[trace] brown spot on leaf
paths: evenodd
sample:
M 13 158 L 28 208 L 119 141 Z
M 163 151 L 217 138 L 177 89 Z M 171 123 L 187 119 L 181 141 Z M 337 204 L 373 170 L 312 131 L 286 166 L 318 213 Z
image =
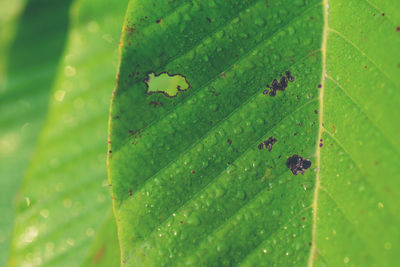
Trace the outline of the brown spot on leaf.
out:
M 152 104 L 153 107 L 162 106 L 163 106 L 163 103 L 162 102 L 154 101 L 150 101 L 149 103 L 150 107 Z
M 103 257 L 105 253 L 106 249 L 107 248 L 103 245 L 95 254 L 93 259 L 93 263 L 97 264 L 97 263 L 101 262 L 100 261 Z

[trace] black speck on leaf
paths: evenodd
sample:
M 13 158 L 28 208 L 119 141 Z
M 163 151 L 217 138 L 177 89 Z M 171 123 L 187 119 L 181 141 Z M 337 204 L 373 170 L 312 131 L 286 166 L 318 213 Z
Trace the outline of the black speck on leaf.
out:
M 311 167 L 311 161 L 307 159 L 304 159 L 300 156 L 295 154 L 293 155 L 287 159 L 286 164 L 287 167 L 291 170 L 294 175 L 302 174 L 302 176 L 305 172 L 305 170 Z
M 285 71 L 285 76 L 281 74 L 280 77 L 281 77 L 279 81 L 276 79 L 273 80 L 270 87 L 268 84 L 266 87 L 271 89 L 269 93 L 270 96 L 275 96 L 277 91 L 283 91 L 287 88 L 288 84 L 288 82 L 293 82 L 294 80 L 294 78 L 291 73 L 289 70 Z M 266 90 L 262 93 L 266 94 L 269 92 Z
M 271 136 L 272 137 L 270 137 L 262 143 L 259 144 L 258 147 L 260 150 L 263 149 L 264 145 L 268 150 L 269 151 L 271 151 L 273 146 L 277 141 L 277 139 Z

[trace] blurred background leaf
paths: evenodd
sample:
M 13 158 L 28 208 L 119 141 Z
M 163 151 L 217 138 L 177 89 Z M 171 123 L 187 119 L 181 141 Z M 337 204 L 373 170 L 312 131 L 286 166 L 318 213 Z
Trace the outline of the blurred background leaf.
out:
M 76 266 L 95 260 L 97 264 L 109 259 L 119 259 L 119 251 L 113 219 L 106 175 L 105 154 L 107 147 L 107 125 L 109 101 L 114 83 L 118 60 L 118 44 L 127 1 L 110 2 L 106 1 L 76 0 L 70 7 L 70 1 L 51 1 L 38 0 L 28 2 L 19 22 L 13 43 L 9 51 L 4 76 L 7 83 L 3 87 L 1 97 L 1 140 L 5 147 L 1 153 L 2 160 L 1 167 L 4 212 L 8 221 L 2 221 L 2 245 L 6 248 L 9 241 L 12 217 L 11 201 L 21 178 L 25 177 L 16 198 L 16 214 L 9 265 L 13 266 L 38 265 Z M 100 226 L 109 236 L 96 233 Z M 2 262 L 6 260 L 7 251 L 2 249 Z M 46 117 L 36 145 L 37 136 L 45 116 Z M 29 162 L 29 168 L 24 168 Z
M 1 205 L 0 209 L 2 214 L 0 221 L 0 265 L 4 266 L 8 256 L 8 249 L 12 228 L 14 214 L 13 198 L 25 172 L 26 168 L 35 146 L 37 138 L 47 111 L 47 105 L 51 89 L 62 52 L 66 41 L 70 0 L 55 1 L 41 0 L 32 0 L 27 2 L 25 7 L 25 1 L 3 1 L 0 5 L 2 22 L 1 27 L 1 45 L 2 57 L 0 103 L 0 143 L 2 148 L 0 152 L 0 175 Z M 19 19 L 17 15 L 24 9 Z

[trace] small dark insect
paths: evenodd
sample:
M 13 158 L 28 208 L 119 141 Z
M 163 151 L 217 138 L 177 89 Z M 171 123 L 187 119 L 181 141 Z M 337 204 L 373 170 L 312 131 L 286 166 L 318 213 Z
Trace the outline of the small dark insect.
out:
M 232 140 L 230 139 L 227 140 L 227 141 L 229 145 L 232 144 Z
M 300 173 L 303 175 L 305 172 L 305 170 L 311 167 L 311 161 L 307 159 L 304 159 L 300 156 L 295 154 L 288 158 L 286 162 L 286 166 L 291 170 L 294 175 L 298 175 Z
M 132 189 L 129 189 L 129 195 L 132 196 L 133 194 Z
M 264 148 L 264 144 L 262 143 L 261 142 L 258 146 L 258 149 L 261 150 Z

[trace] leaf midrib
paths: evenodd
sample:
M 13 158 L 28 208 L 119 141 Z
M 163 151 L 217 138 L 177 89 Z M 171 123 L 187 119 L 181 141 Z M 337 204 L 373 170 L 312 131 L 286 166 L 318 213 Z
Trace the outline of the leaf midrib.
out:
M 329 5 L 328 0 L 323 0 L 322 4 L 323 6 L 323 13 L 324 23 L 322 35 L 321 54 L 322 65 L 321 76 L 321 86 L 319 94 L 319 117 L 318 136 L 316 142 L 316 173 L 314 195 L 312 204 L 313 208 L 312 215 L 313 213 L 312 228 L 312 245 L 309 253 L 308 266 L 313 267 L 314 263 L 314 259 L 316 251 L 316 241 L 317 219 L 318 200 L 318 196 L 320 185 L 321 154 L 321 148 L 319 144 L 322 136 L 323 126 L 323 102 L 325 86 L 326 74 L 326 49 L 328 30 L 328 11 Z

